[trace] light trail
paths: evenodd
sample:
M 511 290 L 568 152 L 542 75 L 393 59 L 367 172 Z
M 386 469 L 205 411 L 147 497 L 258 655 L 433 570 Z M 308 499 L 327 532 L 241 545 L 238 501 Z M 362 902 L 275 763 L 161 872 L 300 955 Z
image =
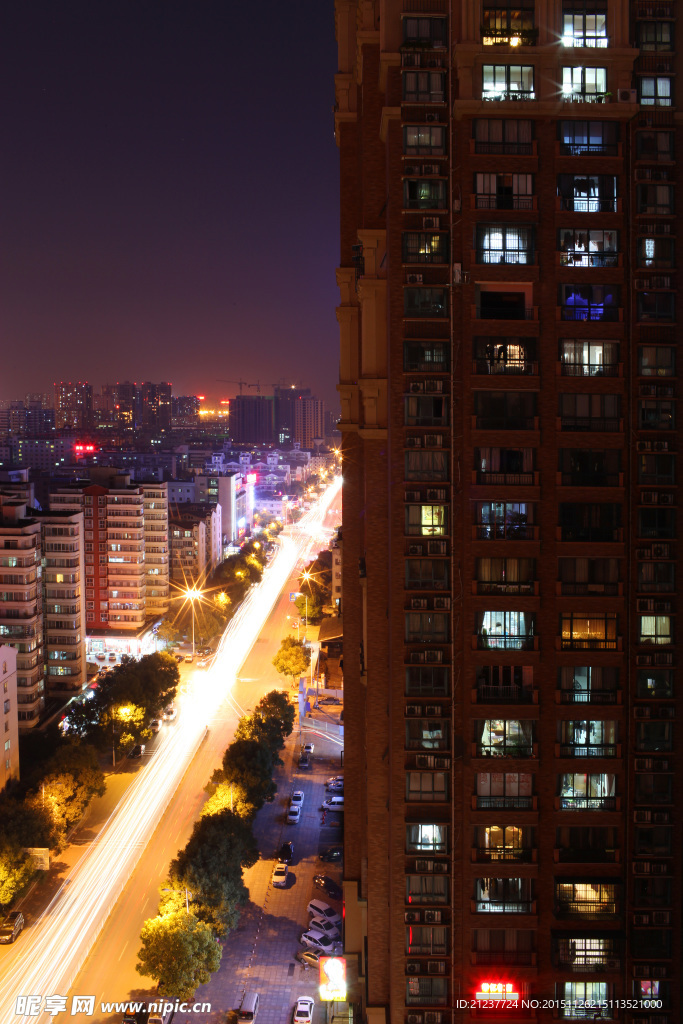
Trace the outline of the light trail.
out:
M 177 722 L 169 726 L 148 764 L 140 771 L 118 806 L 37 922 L 24 933 L 3 959 L 0 983 L 0 1024 L 35 1023 L 52 1019 L 42 1008 L 43 998 L 55 995 L 67 996 L 83 963 L 160 820 L 221 703 L 228 698 L 237 675 L 300 558 L 308 556 L 321 532 L 327 510 L 339 491 L 341 479 L 337 478 L 317 503 L 280 541 L 280 546 L 258 585 L 252 588 L 224 632 L 211 668 L 206 672 L 195 672 L 185 694 L 178 698 L 179 714 Z M 40 1014 L 15 1013 L 17 996 L 41 996 Z M 70 1015 L 70 1003 L 64 1013 Z

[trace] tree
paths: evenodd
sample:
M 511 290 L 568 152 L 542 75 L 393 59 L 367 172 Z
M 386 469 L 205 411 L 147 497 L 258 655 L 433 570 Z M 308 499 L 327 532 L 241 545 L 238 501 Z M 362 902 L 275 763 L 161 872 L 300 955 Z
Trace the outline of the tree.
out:
M 22 848 L 14 844 L 4 843 L 0 849 L 0 906 L 6 907 L 12 902 L 25 886 L 35 871 L 31 857 L 24 852 Z
M 258 847 L 249 822 L 227 808 L 215 814 L 203 816 L 196 822 L 191 836 L 186 846 L 171 864 L 170 871 L 173 887 L 186 886 L 193 894 L 193 912 L 201 919 L 211 924 L 219 934 L 224 934 L 238 923 L 240 906 L 249 895 L 242 878 L 242 868 L 254 866 L 259 857 Z
M 258 811 L 265 802 L 272 802 L 277 789 L 272 777 L 274 765 L 273 756 L 268 746 L 264 743 L 252 738 L 240 738 L 233 741 L 225 752 L 222 764 L 222 777 L 214 780 L 244 786 L 247 802 L 252 803 Z
M 164 619 L 158 627 L 156 635 L 158 640 L 164 642 L 168 646 L 173 644 L 179 639 L 179 632 L 173 623 L 166 619 Z
M 229 809 L 240 817 L 250 819 L 254 817 L 258 808 L 249 800 L 246 789 L 238 784 L 223 782 L 216 784 L 210 782 L 205 789 L 210 794 L 201 811 L 201 816 L 217 814 L 224 810 Z
M 280 648 L 272 662 L 277 671 L 281 674 L 293 678 L 305 674 L 310 664 L 310 652 L 304 647 L 303 640 L 297 640 L 290 636 L 285 636 L 282 641 Z
M 301 594 L 295 600 L 295 605 L 302 619 L 311 622 L 316 622 L 322 619 L 322 605 L 318 599 L 317 593 L 313 592 L 311 595 Z
M 251 716 L 245 716 L 239 722 L 235 735 L 235 739 L 253 739 L 266 744 L 272 755 L 274 764 L 282 763 L 278 755 L 284 744 L 286 737 L 290 735 L 294 727 L 295 711 L 286 695 L 277 691 L 272 691 L 261 699 Z
M 182 910 L 178 912 L 146 920 L 141 933 L 142 945 L 138 953 L 136 968 L 139 974 L 150 977 L 157 981 L 160 995 L 190 1001 L 199 985 L 208 983 L 221 962 L 222 950 L 208 925 Z
M 92 797 L 103 795 L 106 789 L 104 776 L 98 764 L 95 752 L 91 746 L 68 742 L 46 763 L 46 773 L 36 788 L 27 798 L 27 804 L 35 814 L 47 813 L 50 817 L 54 828 L 53 840 L 62 843 L 69 828 L 81 819 Z

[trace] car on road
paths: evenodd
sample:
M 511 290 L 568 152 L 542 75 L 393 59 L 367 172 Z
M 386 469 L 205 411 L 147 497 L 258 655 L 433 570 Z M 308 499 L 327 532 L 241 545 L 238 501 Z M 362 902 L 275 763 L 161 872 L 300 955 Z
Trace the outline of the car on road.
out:
M 294 791 L 290 798 L 290 806 L 298 806 L 302 809 L 304 802 L 304 793 L 301 791 Z
M 100 652 L 95 654 L 97 661 L 103 662 L 107 659 L 105 654 Z
M 333 955 L 341 949 L 341 944 L 337 941 L 332 939 L 328 936 L 321 932 L 316 930 L 310 930 L 303 933 L 300 938 L 300 943 L 324 955 Z
M 313 878 L 313 882 L 315 887 L 326 893 L 329 897 L 337 900 L 341 900 L 343 895 L 343 891 L 337 883 L 327 875 L 317 874 Z
M 108 655 L 108 661 L 111 662 L 116 662 L 117 660 L 117 656 L 114 652 L 110 652 Z
M 330 863 L 337 862 L 341 862 L 343 859 L 343 846 L 333 846 L 319 854 L 319 858 L 321 861 Z
M 6 915 L 0 926 L 0 943 L 5 944 L 9 944 L 14 942 L 23 929 L 25 921 L 22 911 L 13 911 Z
M 168 721 L 172 721 L 176 719 L 177 715 L 177 710 L 175 705 L 171 704 L 164 709 L 163 718 Z
M 320 954 L 311 949 L 306 948 L 296 953 L 296 959 L 302 966 L 304 970 L 306 970 L 312 967 L 318 970 Z
M 342 918 L 330 905 L 320 900 L 314 899 L 309 902 L 307 908 L 307 912 L 315 917 L 320 917 L 330 922 L 337 927 L 341 927 Z
M 293 1011 L 293 1024 L 312 1024 L 312 1015 L 314 1003 L 313 999 L 309 997 L 299 997 Z
M 131 750 L 128 754 L 129 759 L 136 759 L 141 758 L 145 751 L 145 744 L 136 744 Z
M 182 654 L 175 654 L 174 656 L 176 661 L 181 664 L 184 660 L 184 657 L 186 657 Z
M 300 754 L 298 762 L 298 767 L 301 769 L 308 769 L 310 766 L 310 760 L 308 754 L 302 751 Z
M 155 734 L 159 732 L 161 727 L 161 723 L 159 719 L 153 719 L 150 724 L 150 728 L 151 732 Z
M 306 754 L 310 756 L 314 753 L 314 743 L 310 742 L 305 744 L 301 748 L 301 752 Z
M 287 841 L 282 844 L 277 855 L 279 861 L 288 864 L 292 864 L 294 847 L 293 842 Z
M 300 820 L 301 812 L 301 807 L 298 805 L 294 805 L 289 807 L 287 814 L 286 820 L 288 824 L 298 824 Z
M 186 654 L 184 658 L 185 663 L 191 664 L 194 660 L 194 655 L 190 654 Z
M 331 696 L 326 697 L 318 699 L 318 705 L 322 706 L 327 705 L 341 705 L 342 702 L 339 698 Z
M 337 928 L 333 922 L 326 919 L 327 918 L 314 916 L 309 920 L 309 929 L 313 931 L 319 931 L 327 935 L 334 940 L 340 939 L 341 934 L 339 928 Z
M 281 888 L 287 888 L 288 865 L 283 862 L 278 862 L 274 868 L 272 876 L 272 883 L 274 887 Z
M 197 667 L 200 668 L 205 668 L 208 663 L 208 659 L 205 657 L 200 657 L 197 661 Z

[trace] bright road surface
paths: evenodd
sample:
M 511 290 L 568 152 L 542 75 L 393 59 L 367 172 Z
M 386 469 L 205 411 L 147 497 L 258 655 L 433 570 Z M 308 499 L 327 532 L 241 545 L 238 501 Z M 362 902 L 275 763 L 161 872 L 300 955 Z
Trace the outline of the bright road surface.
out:
M 0 985 L 0 1024 L 17 1024 L 42 1022 L 52 1019 L 41 1009 L 40 1015 L 15 1013 L 17 996 L 41 995 L 66 994 L 139 858 L 222 702 L 229 694 L 240 667 L 248 655 L 293 569 L 320 548 L 327 511 L 342 485 L 339 477 L 315 506 L 281 536 L 279 550 L 266 569 L 261 582 L 253 588 L 226 629 L 209 671 L 195 672 L 184 693 L 178 697 L 179 719 L 176 727 L 167 730 L 144 772 L 138 774 L 122 801 L 38 921 L 3 955 Z

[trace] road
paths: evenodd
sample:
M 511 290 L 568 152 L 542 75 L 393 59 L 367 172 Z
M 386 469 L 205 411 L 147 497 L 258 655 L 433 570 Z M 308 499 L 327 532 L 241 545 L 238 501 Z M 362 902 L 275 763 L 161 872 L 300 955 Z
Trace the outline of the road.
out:
M 274 670 L 263 662 L 264 679 L 254 674 L 252 682 L 236 681 L 238 671 L 253 646 L 266 637 L 263 629 L 276 631 L 288 608 L 289 581 L 294 569 L 319 543 L 328 508 L 339 493 L 339 480 L 281 542 L 280 550 L 226 629 L 211 669 L 194 673 L 179 701 L 179 721 L 165 729 L 152 758 L 142 765 L 122 801 L 73 870 L 41 918 L 25 931 L 19 942 L 3 951 L 0 984 L 0 1022 L 18 1024 L 27 1020 L 41 1023 L 49 1018 L 42 999 L 55 995 L 95 993 L 79 986 L 86 980 L 99 986 L 96 964 L 99 960 L 102 983 L 108 985 L 111 971 L 118 980 L 116 993 L 102 992 L 101 999 L 125 999 L 133 984 L 138 990 L 143 980 L 133 971 L 141 922 L 156 911 L 157 886 L 164 880 L 169 861 L 184 843 L 204 799 L 203 788 L 231 738 L 239 715 L 272 686 Z M 17 996 L 41 995 L 40 1013 L 15 1012 Z M 105 934 L 96 941 L 110 914 Z M 85 978 L 77 977 L 84 964 Z M 277 604 L 274 619 L 270 611 Z

